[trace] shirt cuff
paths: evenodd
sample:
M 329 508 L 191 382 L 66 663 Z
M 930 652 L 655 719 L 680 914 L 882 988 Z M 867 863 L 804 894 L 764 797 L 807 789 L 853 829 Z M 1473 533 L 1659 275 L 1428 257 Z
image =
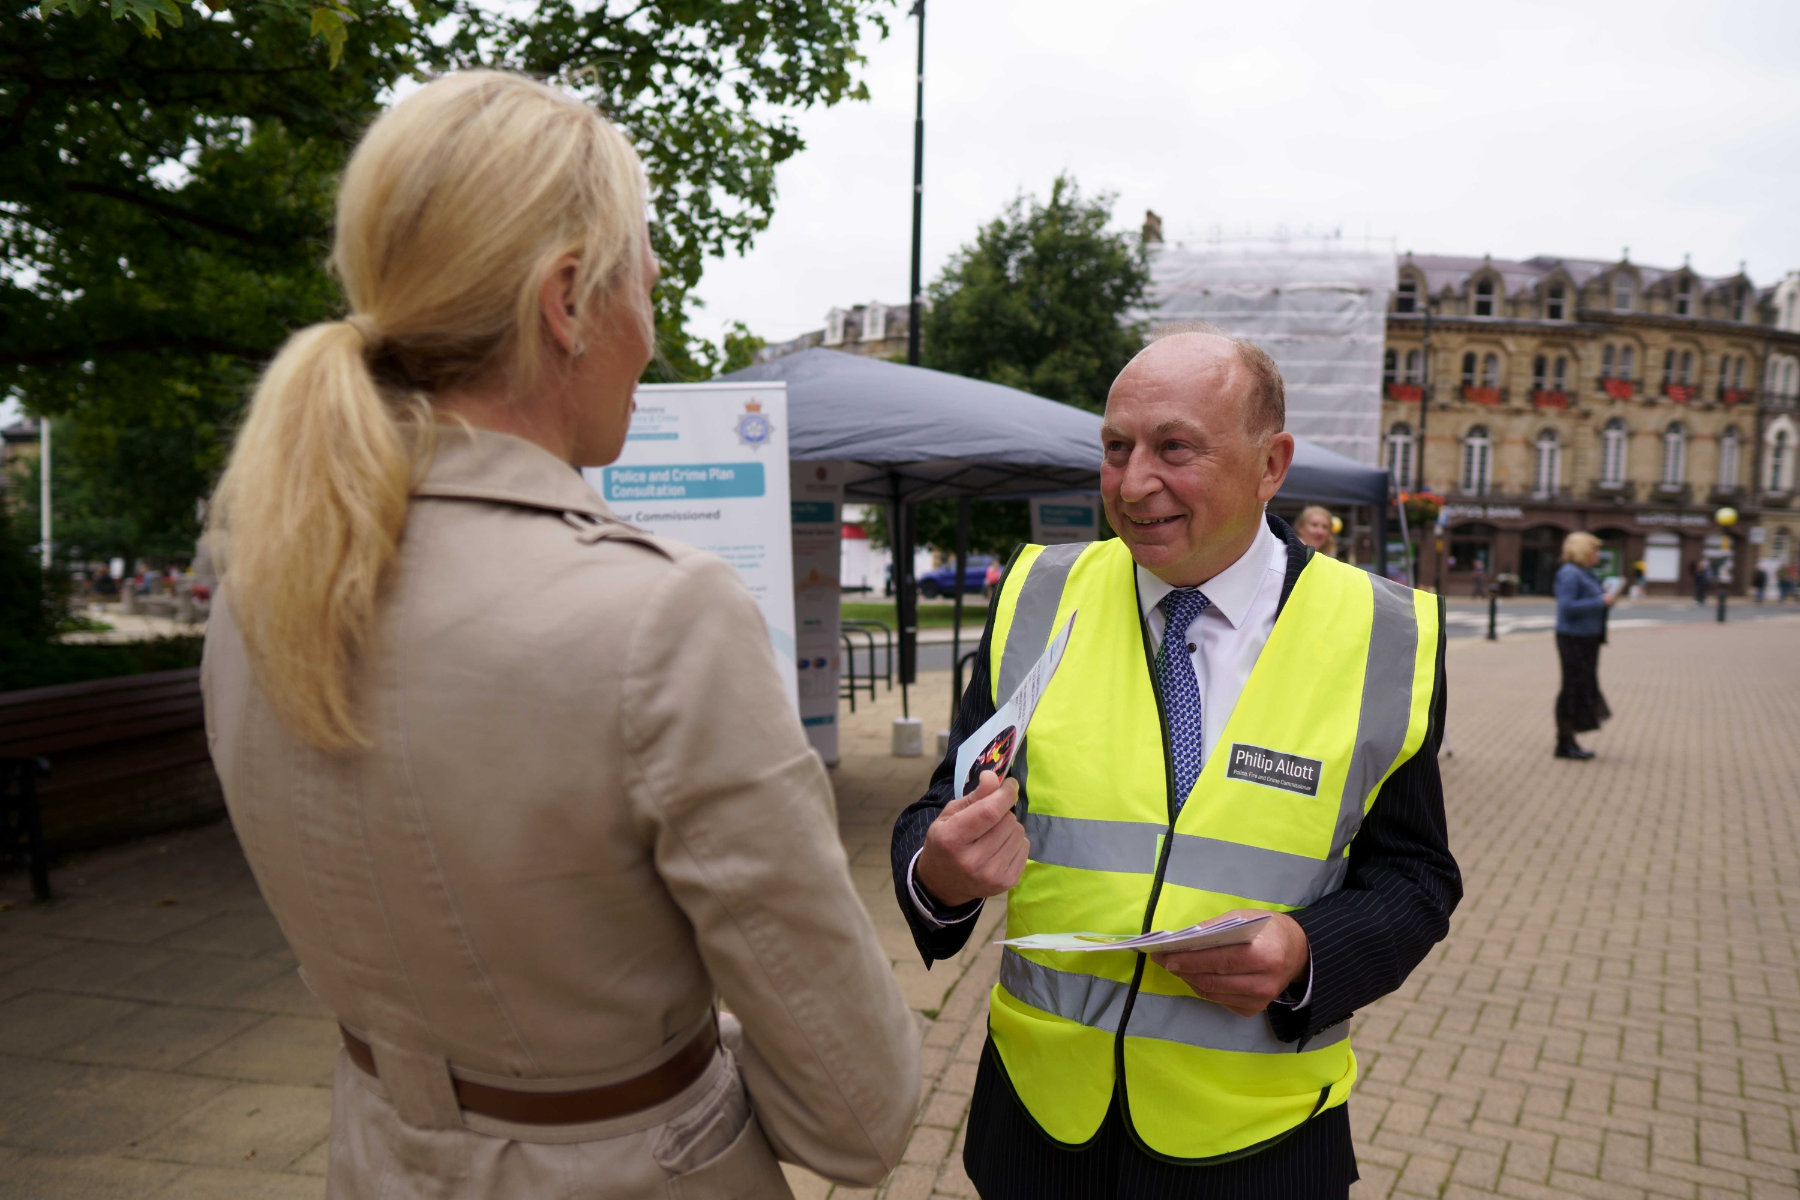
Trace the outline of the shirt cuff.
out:
M 979 898 L 958 909 L 947 908 L 937 904 L 916 882 L 916 866 L 923 847 L 910 860 L 907 870 L 907 889 L 915 909 L 922 918 L 934 928 L 941 929 L 970 920 L 980 912 L 985 902 Z
M 1313 981 L 1313 966 L 1309 956 L 1307 967 L 1306 982 L 1304 990 L 1296 1000 L 1292 997 L 1299 981 L 1290 984 L 1272 1003 L 1296 1010 L 1304 1008 L 1310 1003 Z

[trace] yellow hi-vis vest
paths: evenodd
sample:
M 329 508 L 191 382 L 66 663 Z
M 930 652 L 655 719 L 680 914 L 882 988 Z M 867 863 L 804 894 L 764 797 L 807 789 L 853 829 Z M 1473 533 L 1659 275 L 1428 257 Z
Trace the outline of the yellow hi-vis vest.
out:
M 1306 563 L 1186 803 L 1175 813 L 1167 733 L 1126 545 L 1111 541 L 1022 550 L 1005 579 L 991 634 L 995 703 L 1008 696 L 1073 610 L 1081 611 L 1057 674 L 1041 698 L 1015 772 L 1025 780 L 1030 860 L 1007 900 L 1007 937 L 1074 931 L 1128 934 L 1181 928 L 1239 907 L 1286 911 L 1309 905 L 1341 887 L 1349 847 L 1383 781 L 1424 744 L 1439 663 L 1439 600 L 1317 554 Z M 1020 1100 L 1043 1131 L 1060 1144 L 1082 1145 L 1098 1133 L 1117 1083 L 1127 1123 L 1141 1144 L 1160 1157 L 1189 1161 L 1236 1157 L 1282 1138 L 1315 1113 L 1346 1101 L 1358 1069 L 1343 1023 L 1297 1045 L 1277 1040 L 1265 1016 L 1243 1017 L 1204 999 L 1140 953 L 1007 950 L 990 1001 L 990 1034 Z

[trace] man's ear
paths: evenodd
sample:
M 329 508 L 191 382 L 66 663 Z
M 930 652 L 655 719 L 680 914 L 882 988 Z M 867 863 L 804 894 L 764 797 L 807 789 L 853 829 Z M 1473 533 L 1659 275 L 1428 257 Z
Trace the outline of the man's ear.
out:
M 578 331 L 579 315 L 576 294 L 578 264 L 574 255 L 568 254 L 557 259 L 546 273 L 540 289 L 540 312 L 551 337 L 565 353 L 574 355 L 581 340 Z
M 1257 492 L 1259 501 L 1266 504 L 1280 490 L 1293 459 L 1295 451 L 1295 438 L 1287 432 L 1278 432 L 1271 437 L 1266 448 L 1263 473 Z

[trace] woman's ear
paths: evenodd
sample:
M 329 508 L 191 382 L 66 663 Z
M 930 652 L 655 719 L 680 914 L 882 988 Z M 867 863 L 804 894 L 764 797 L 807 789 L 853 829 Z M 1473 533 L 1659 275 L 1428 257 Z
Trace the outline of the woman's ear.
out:
M 576 290 L 578 263 L 574 255 L 568 254 L 558 258 L 546 274 L 540 290 L 540 311 L 552 338 L 567 355 L 576 356 L 584 349 L 579 332 L 579 317 Z

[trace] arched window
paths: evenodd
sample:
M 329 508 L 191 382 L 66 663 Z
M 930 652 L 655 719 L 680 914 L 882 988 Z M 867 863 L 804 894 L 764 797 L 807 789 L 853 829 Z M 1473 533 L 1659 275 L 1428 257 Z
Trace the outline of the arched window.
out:
M 1774 492 L 1787 492 L 1789 484 L 1791 444 L 1788 431 L 1784 429 L 1776 429 L 1771 434 L 1769 440 L 1768 469 L 1768 490 Z
M 1662 383 L 1665 388 L 1674 381 L 1677 355 L 1675 350 L 1669 349 L 1665 355 L 1662 377 Z
M 1404 382 L 1408 384 L 1418 384 L 1422 382 L 1422 372 L 1423 356 L 1420 350 L 1408 350 L 1405 361 L 1404 374 Z
M 1567 390 L 1568 358 L 1559 355 L 1554 362 L 1553 375 L 1553 390 L 1563 392 Z
M 1484 278 L 1475 285 L 1474 315 L 1480 317 L 1491 317 L 1495 315 L 1495 290 L 1493 280 Z
M 1477 357 L 1475 353 L 1469 352 L 1464 354 L 1462 361 L 1461 374 L 1461 382 L 1466 387 L 1474 387 L 1477 382 Z
M 1630 311 L 1633 305 L 1633 284 L 1629 275 L 1622 271 L 1614 277 L 1613 296 L 1613 310 L 1618 311 Z
M 1561 462 L 1561 439 L 1555 430 L 1545 429 L 1538 435 L 1535 445 L 1534 476 L 1534 495 L 1541 498 L 1553 496 L 1560 486 Z
M 1532 371 L 1532 386 L 1534 390 L 1542 390 L 1546 388 L 1548 373 L 1548 361 L 1545 355 L 1538 355 L 1533 358 Z
M 1692 280 L 1684 277 L 1679 283 L 1675 298 L 1675 315 L 1682 316 L 1690 316 L 1692 311 Z
M 1615 417 L 1607 422 L 1602 431 L 1601 483 L 1606 486 L 1619 486 L 1624 483 L 1626 455 L 1628 436 L 1623 419 Z
M 1491 479 L 1491 460 L 1492 446 L 1487 427 L 1478 425 L 1470 428 L 1463 440 L 1463 453 L 1461 489 L 1465 494 L 1480 495 L 1488 492 Z
M 1732 490 L 1738 488 L 1739 482 L 1741 447 L 1741 435 L 1735 425 L 1725 428 L 1719 439 L 1718 452 L 1717 486 L 1722 490 Z
M 1545 314 L 1546 319 L 1556 321 L 1564 320 L 1566 312 L 1565 290 L 1561 284 L 1550 286 L 1546 291 Z
M 1609 343 L 1603 346 L 1602 353 L 1602 363 L 1601 374 L 1602 378 L 1610 378 L 1614 375 L 1615 347 Z
M 1387 385 L 1396 382 L 1397 368 L 1397 351 L 1390 347 L 1384 352 L 1383 367 L 1383 380 Z
M 1396 423 L 1389 428 L 1386 440 L 1386 463 L 1389 474 L 1398 488 L 1407 488 L 1416 486 L 1413 476 L 1414 436 L 1410 424 Z
M 1619 376 L 1624 379 L 1631 380 L 1635 378 L 1635 348 L 1627 344 L 1620 347 L 1619 360 Z
M 1417 311 L 1417 299 L 1418 287 L 1416 279 L 1410 275 L 1403 275 L 1397 287 L 1395 308 L 1397 313 L 1410 314 Z
M 1694 354 L 1690 351 L 1682 351 L 1678 371 L 1678 382 L 1684 385 L 1690 385 L 1693 381 Z
M 1484 357 L 1482 365 L 1482 387 L 1487 388 L 1495 388 L 1499 387 L 1500 361 L 1498 355 L 1491 352 Z
M 1741 391 L 1744 387 L 1746 370 L 1746 356 L 1738 355 L 1733 368 L 1733 388 Z
M 1681 422 L 1671 422 L 1663 434 L 1663 454 L 1661 484 L 1667 487 L 1675 487 L 1684 482 L 1686 475 L 1686 460 L 1687 436 L 1685 428 Z

